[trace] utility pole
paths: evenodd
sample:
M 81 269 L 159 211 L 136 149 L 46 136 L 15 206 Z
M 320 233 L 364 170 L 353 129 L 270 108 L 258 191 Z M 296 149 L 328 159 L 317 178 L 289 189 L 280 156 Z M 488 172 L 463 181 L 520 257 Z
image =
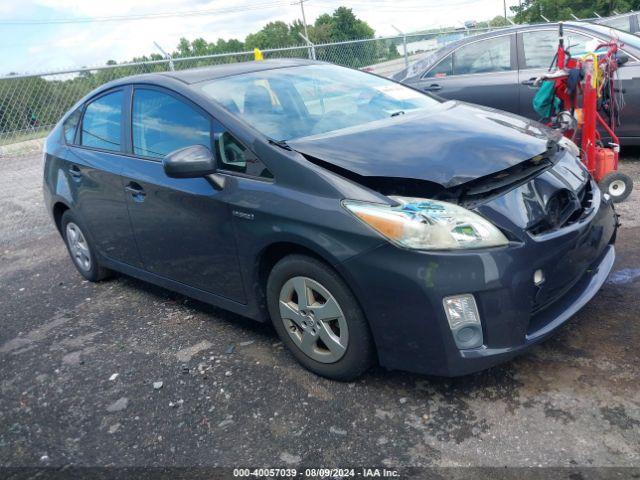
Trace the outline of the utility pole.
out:
M 507 11 L 506 0 L 503 0 L 504 13 L 504 17 L 506 21 L 507 19 Z
M 299 4 L 301 8 L 304 32 L 304 36 L 308 39 L 309 37 L 307 29 L 307 25 L 304 7 L 304 2 L 309 0 L 299 0 L 299 1 L 292 3 L 292 5 Z

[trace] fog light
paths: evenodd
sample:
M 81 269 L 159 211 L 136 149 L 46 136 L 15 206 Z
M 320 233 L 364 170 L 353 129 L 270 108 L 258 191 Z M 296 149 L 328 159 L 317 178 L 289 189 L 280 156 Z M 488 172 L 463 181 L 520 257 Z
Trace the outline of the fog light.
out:
M 443 299 L 443 304 L 447 319 L 455 341 L 458 348 L 463 349 L 475 348 L 483 345 L 483 336 L 481 323 L 478 311 L 474 297 L 470 294 L 450 296 Z
M 545 276 L 543 270 L 539 269 L 534 272 L 533 280 L 535 285 L 538 286 L 542 284 L 545 280 Z

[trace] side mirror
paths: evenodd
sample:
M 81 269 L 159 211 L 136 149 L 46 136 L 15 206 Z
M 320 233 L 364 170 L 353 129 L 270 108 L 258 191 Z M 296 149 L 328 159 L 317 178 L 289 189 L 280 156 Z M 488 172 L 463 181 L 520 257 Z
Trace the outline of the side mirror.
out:
M 201 177 L 216 173 L 216 160 L 214 155 L 209 148 L 202 145 L 194 145 L 176 150 L 166 155 L 163 160 L 163 167 L 167 176 L 174 178 L 190 178 Z

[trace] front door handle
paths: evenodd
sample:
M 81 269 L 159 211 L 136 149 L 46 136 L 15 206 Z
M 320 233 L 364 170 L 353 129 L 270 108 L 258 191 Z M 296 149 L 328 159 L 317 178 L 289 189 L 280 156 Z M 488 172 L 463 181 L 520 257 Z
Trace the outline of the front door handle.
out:
M 79 179 L 83 176 L 79 167 L 75 165 L 71 165 L 68 170 L 70 175 L 75 179 Z
M 438 91 L 442 89 L 442 86 L 435 83 L 423 88 L 424 91 Z
M 535 84 L 536 79 L 535 77 L 533 78 L 528 79 L 530 80 L 525 80 L 521 82 L 522 85 L 527 86 L 534 86 Z
M 125 187 L 126 192 L 131 194 L 134 200 L 141 202 L 145 200 L 146 193 L 142 187 L 138 183 L 134 182 L 129 182 Z

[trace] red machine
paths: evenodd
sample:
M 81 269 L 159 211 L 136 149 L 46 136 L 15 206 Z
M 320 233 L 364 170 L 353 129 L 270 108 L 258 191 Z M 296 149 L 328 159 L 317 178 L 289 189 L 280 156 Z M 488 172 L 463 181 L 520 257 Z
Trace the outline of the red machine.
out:
M 550 125 L 561 130 L 566 137 L 573 139 L 580 133 L 580 151 L 582 160 L 603 191 L 609 194 L 614 202 L 620 202 L 628 197 L 633 187 L 633 183 L 630 177 L 618 171 L 619 141 L 614 129 L 619 125 L 619 116 L 623 103 L 622 90 L 616 86 L 616 70 L 628 59 L 620 53 L 621 43 L 615 39 L 597 46 L 592 53 L 587 54 L 580 58 L 572 58 L 569 51 L 564 47 L 563 26 L 560 22 L 559 31 L 559 42 L 556 58 L 557 70 L 542 78 L 555 81 L 554 92 L 561 102 L 561 111 L 554 116 Z M 601 131 L 611 140 L 604 146 Z

